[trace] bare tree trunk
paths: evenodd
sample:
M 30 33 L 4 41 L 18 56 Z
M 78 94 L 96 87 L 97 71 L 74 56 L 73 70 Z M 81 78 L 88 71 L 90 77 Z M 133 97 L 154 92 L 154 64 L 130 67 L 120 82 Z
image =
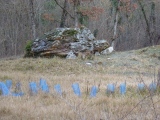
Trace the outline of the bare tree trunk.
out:
M 156 24 L 155 10 L 155 3 L 153 2 L 151 3 L 151 7 L 150 20 L 150 26 L 151 30 L 150 33 L 151 31 L 150 35 L 151 33 L 152 44 L 154 47 L 155 43 L 154 42 L 155 38 Z
M 113 37 L 111 45 L 111 48 L 112 46 L 114 51 L 115 49 L 115 40 L 117 36 L 117 29 L 119 16 L 119 12 L 118 8 L 120 4 L 120 1 L 119 1 L 117 6 L 116 6 L 112 9 L 115 9 L 114 24 L 114 26 Z M 114 13 L 113 12 L 113 14 L 114 14 Z
M 160 89 L 160 69 L 159 67 L 157 78 L 157 85 Z
M 74 24 L 76 29 L 78 26 L 78 16 L 77 11 L 78 3 L 77 5 L 78 1 L 79 0 L 74 0 Z
M 67 16 L 67 10 L 66 12 L 68 5 L 68 0 L 65 0 L 64 3 L 63 10 L 61 18 L 60 26 L 62 29 L 65 25 L 65 23 Z
M 151 36 L 150 26 L 147 18 L 146 13 L 144 9 L 144 7 L 141 2 L 142 1 L 138 0 L 138 4 L 139 4 L 141 10 L 144 17 L 145 23 L 146 21 L 146 27 L 147 25 L 146 29 L 147 35 L 148 33 L 149 40 L 152 46 L 154 46 L 154 44 L 153 40 Z
M 116 13 L 114 27 L 113 38 L 111 46 L 113 47 L 114 50 L 115 48 L 115 40 L 117 36 L 117 30 L 118 20 L 119 12 L 117 11 Z
M 61 6 L 57 0 L 54 0 L 58 6 L 62 9 L 64 10 L 62 11 L 64 11 L 73 19 L 75 18 L 65 9 Z M 68 0 L 67 1 L 68 3 Z
M 31 24 L 32 28 L 32 35 L 33 39 L 36 39 L 36 31 L 35 18 L 34 5 L 34 0 L 29 0 L 29 4 L 30 10 L 31 21 L 32 25 Z

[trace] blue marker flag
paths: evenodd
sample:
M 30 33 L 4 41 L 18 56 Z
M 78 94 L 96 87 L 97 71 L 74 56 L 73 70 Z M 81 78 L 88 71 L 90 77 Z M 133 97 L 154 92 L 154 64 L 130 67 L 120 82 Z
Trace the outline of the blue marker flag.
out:
M 22 91 L 21 88 L 21 84 L 22 83 L 18 82 L 16 84 L 16 90 L 15 90 L 17 93 Z
M 138 86 L 137 86 L 139 91 L 141 91 L 145 89 L 145 87 L 144 83 L 139 83 Z
M 115 85 L 113 84 L 108 84 L 107 87 L 107 93 L 114 93 L 115 91 Z
M 156 90 L 157 86 L 156 84 L 152 82 L 149 86 L 149 90 L 154 91 Z
M 72 84 L 73 91 L 77 96 L 81 96 L 81 92 L 79 86 L 79 84 L 77 83 L 73 83 L 75 84 Z
M 58 94 L 62 95 L 62 92 L 60 84 L 56 84 L 54 87 L 55 90 Z
M 40 79 L 40 87 L 43 92 L 48 93 L 49 92 L 49 88 L 46 82 L 46 80 L 42 79 Z
M 0 83 L 0 90 L 2 91 L 2 95 L 5 96 L 11 95 L 14 96 L 21 96 L 25 94 L 23 92 L 15 93 L 11 93 L 9 89 L 8 88 L 5 83 L 1 82 Z
M 123 95 L 126 93 L 126 83 L 122 83 L 121 85 L 120 83 L 120 94 Z
M 22 92 L 18 92 L 20 93 L 12 93 L 12 97 L 13 96 L 19 97 L 24 95 L 24 93 Z
M 29 85 L 29 89 L 30 87 L 31 94 L 37 94 L 38 92 L 38 91 L 37 87 L 36 82 L 30 82 Z
M 6 84 L 5 84 L 2 82 L 0 82 L 0 90 L 2 91 L 2 95 L 5 96 L 9 95 L 10 93 L 9 89 L 7 88 Z
M 21 87 L 21 83 L 19 82 L 17 82 L 16 86 L 15 93 L 12 93 L 12 96 L 23 96 L 24 94 L 22 91 Z
M 96 97 L 97 92 L 98 90 L 96 86 L 92 86 L 90 94 L 90 97 Z
M 6 80 L 6 83 L 5 83 L 8 89 L 10 90 L 10 89 L 12 85 L 12 80 Z

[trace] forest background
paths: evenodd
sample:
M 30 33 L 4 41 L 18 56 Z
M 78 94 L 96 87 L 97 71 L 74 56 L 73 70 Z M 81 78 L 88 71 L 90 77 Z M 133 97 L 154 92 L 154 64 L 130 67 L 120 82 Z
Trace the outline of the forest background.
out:
M 75 27 L 83 25 L 89 28 L 94 34 L 97 39 L 104 39 L 108 40 L 111 45 L 114 40 L 114 46 L 116 51 L 123 51 L 128 50 L 137 49 L 148 46 L 152 46 L 160 44 L 160 6 L 160 0 L 6 0 L 0 0 L 0 57 L 18 56 L 24 54 L 26 45 L 29 40 L 36 40 L 34 39 L 41 36 L 45 33 L 54 29 L 58 27 Z

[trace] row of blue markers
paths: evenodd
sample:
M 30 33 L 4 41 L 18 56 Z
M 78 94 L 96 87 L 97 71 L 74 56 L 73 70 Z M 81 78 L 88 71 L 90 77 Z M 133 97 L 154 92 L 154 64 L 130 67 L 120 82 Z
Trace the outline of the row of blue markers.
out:
M 1 95 L 4 96 L 21 96 L 26 95 L 22 92 L 21 88 L 21 84 L 22 83 L 18 82 L 15 87 L 15 91 L 13 92 L 10 91 L 12 86 L 12 80 L 7 80 L 4 82 L 0 82 L 0 87 Z M 44 92 L 45 93 L 49 93 L 49 87 L 45 79 L 40 79 L 38 86 L 36 82 L 29 82 L 29 86 L 30 92 L 33 96 L 34 95 L 38 94 L 39 89 L 40 90 Z M 80 97 L 82 94 L 78 83 L 74 83 L 73 82 L 72 87 L 74 94 Z M 110 94 L 112 94 L 114 93 L 116 88 L 115 84 L 108 84 L 107 87 L 106 92 Z M 119 92 L 121 95 L 125 95 L 126 93 L 126 83 L 121 83 L 123 84 L 120 84 L 119 88 Z M 92 86 L 92 87 L 90 91 L 90 97 L 96 97 L 96 96 L 98 92 L 98 88 L 96 86 Z M 60 84 L 56 84 L 55 86 L 54 84 L 54 88 L 55 92 L 56 92 L 60 95 L 62 95 L 62 91 L 61 86 Z M 157 87 L 156 83 L 153 82 L 148 86 L 149 90 L 154 91 L 155 91 Z M 137 86 L 137 90 L 142 91 L 146 88 L 145 84 L 143 83 L 139 83 Z

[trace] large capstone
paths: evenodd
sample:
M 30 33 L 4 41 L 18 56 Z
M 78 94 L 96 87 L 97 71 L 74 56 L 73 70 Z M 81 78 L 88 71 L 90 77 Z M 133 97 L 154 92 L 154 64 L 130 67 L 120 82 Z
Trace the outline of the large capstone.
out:
M 41 56 L 44 57 L 48 57 L 57 56 L 71 58 L 75 58 L 80 52 L 83 53 L 87 51 L 89 51 L 94 54 L 96 52 L 100 52 L 108 48 L 109 46 L 109 42 L 108 44 L 107 40 L 95 40 L 95 38 L 94 36 L 89 29 L 83 26 L 84 27 L 78 28 L 57 28 L 51 32 L 45 33 L 43 37 L 36 39 L 33 43 L 31 47 L 31 54 L 35 57 Z

